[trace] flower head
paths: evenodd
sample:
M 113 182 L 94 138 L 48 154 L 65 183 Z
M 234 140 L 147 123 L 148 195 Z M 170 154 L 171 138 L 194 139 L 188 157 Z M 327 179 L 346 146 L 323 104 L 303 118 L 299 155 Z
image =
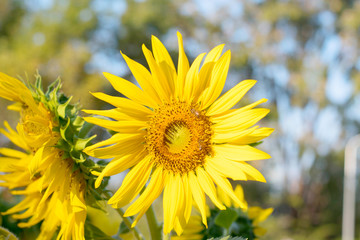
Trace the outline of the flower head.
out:
M 69 104 L 69 99 L 58 93 L 60 86 L 59 80 L 50 86 L 48 91 L 44 93 L 41 88 L 40 76 L 37 76 L 36 85 L 29 89 L 20 81 L 0 72 L 0 97 L 16 102 L 8 107 L 20 113 L 20 120 L 16 127 L 16 131 L 12 129 L 8 123 L 4 123 L 6 129 L 0 129 L 1 133 L 20 149 L 0 148 L 0 171 L 6 174 L 0 175 L 0 186 L 9 188 L 13 194 L 22 195 L 26 197 L 19 203 L 2 214 L 12 214 L 15 219 L 28 219 L 27 222 L 18 223 L 20 227 L 30 227 L 42 221 L 40 234 L 37 239 L 51 239 L 60 226 L 57 239 L 84 239 L 84 226 L 86 215 L 85 193 L 86 187 L 85 173 L 78 165 L 85 160 L 81 152 L 89 140 L 77 138 L 78 131 L 81 127 L 79 119 L 71 115 L 77 112 L 74 107 Z M 83 148 L 79 147 L 82 143 Z
M 173 228 L 180 234 L 184 225 L 189 221 L 193 200 L 199 209 L 203 223 L 207 224 L 205 209 L 205 193 L 219 209 L 225 209 L 224 205 L 217 197 L 214 183 L 239 205 L 245 207 L 235 194 L 228 179 L 265 181 L 264 176 L 245 161 L 268 159 L 269 155 L 249 145 L 270 135 L 273 129 L 253 126 L 268 113 L 269 109 L 253 108 L 267 99 L 262 99 L 252 104 L 236 109 L 232 109 L 251 87 L 255 84 L 255 80 L 242 81 L 219 98 L 225 83 L 230 62 L 230 50 L 221 55 L 224 45 L 217 46 L 206 55 L 201 53 L 190 66 L 183 47 L 182 36 L 178 33 L 179 55 L 177 70 L 166 48 L 156 37 L 152 37 L 152 52 L 143 45 L 143 52 L 150 68 L 150 72 L 143 66 L 122 54 L 125 60 L 141 88 L 122 78 L 108 73 L 103 73 L 116 90 L 126 97 L 109 96 L 103 93 L 92 93 L 96 97 L 111 104 L 116 108 L 109 110 L 84 110 L 90 114 L 100 115 L 114 120 L 92 117 L 84 118 L 89 122 L 117 132 L 109 139 L 84 149 L 88 155 L 103 159 L 114 158 L 97 177 L 96 186 L 100 185 L 103 177 L 110 176 L 131 168 L 121 186 L 109 201 L 115 208 L 124 206 L 136 198 L 150 178 L 149 182 L 142 194 L 129 207 L 125 212 L 126 216 L 138 215 L 134 221 L 134 225 L 147 210 L 154 200 L 163 192 L 164 232 L 169 233 Z

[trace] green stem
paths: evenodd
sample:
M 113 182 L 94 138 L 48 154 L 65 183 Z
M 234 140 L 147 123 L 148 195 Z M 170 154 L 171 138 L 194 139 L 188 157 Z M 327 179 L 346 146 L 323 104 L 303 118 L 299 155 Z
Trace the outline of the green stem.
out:
M 162 238 L 162 232 L 161 234 L 162 227 L 158 224 L 154 211 L 152 204 L 146 213 L 146 216 L 147 220 L 151 235 L 151 239 L 154 240 L 161 240 Z
M 118 212 L 121 217 L 123 221 L 130 231 L 132 230 L 133 231 L 136 238 L 136 239 L 141 240 L 143 240 L 143 236 L 142 235 L 137 228 L 138 227 L 131 227 L 132 223 L 132 220 L 130 218 L 124 217 L 124 211 L 120 208 L 118 208 L 114 209 Z M 107 198 L 108 200 L 111 197 L 109 193 L 108 192 L 104 192 L 104 194 Z

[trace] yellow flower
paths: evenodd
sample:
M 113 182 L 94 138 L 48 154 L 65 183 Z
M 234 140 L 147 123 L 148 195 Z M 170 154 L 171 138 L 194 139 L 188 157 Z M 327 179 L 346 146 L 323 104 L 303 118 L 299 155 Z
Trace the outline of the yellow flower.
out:
M 251 236 L 259 237 L 264 235 L 266 233 L 266 229 L 259 226 L 260 223 L 264 221 L 270 216 L 273 211 L 273 208 L 262 209 L 261 207 L 251 207 L 247 210 L 247 205 L 248 205 L 244 197 L 244 193 L 241 185 L 237 185 L 234 191 L 236 195 L 243 204 L 242 207 L 228 197 L 224 191 L 220 188 L 217 187 L 218 197 L 228 208 L 232 207 L 236 209 L 241 208 L 242 212 L 247 214 L 247 218 L 252 221 L 250 226 L 249 226 L 245 225 L 234 229 L 241 229 L 244 231 L 239 233 L 233 232 L 229 233 L 232 235 L 240 234 L 239 236 L 244 236 L 241 234 L 248 234 L 250 229 L 252 234 Z M 171 240 L 203 239 L 214 236 L 209 236 L 209 232 L 204 231 L 205 227 L 202 223 L 200 217 L 195 210 L 195 214 L 191 215 L 189 222 L 184 228 L 182 235 L 178 236 L 171 236 Z M 243 218 L 243 214 L 241 214 L 237 217 Z M 243 222 L 237 223 L 239 222 L 235 221 L 236 224 L 243 224 Z M 208 213 L 208 217 L 210 217 L 210 213 Z M 246 227 L 251 227 L 247 230 Z M 242 208 L 244 205 L 246 208 Z M 245 236 L 249 237 L 248 235 Z
M 88 155 L 103 159 L 114 158 L 97 177 L 96 186 L 100 185 L 103 177 L 114 175 L 131 168 L 120 187 L 108 203 L 115 208 L 122 207 L 133 201 L 145 186 L 146 182 L 150 179 L 149 183 L 139 197 L 129 207 L 125 213 L 126 217 L 138 214 L 134 221 L 134 225 L 147 210 L 155 199 L 163 192 L 164 221 L 163 230 L 166 235 L 174 228 L 179 235 L 182 231 L 182 226 L 189 221 L 193 200 L 201 212 L 202 221 L 206 226 L 205 193 L 219 209 L 225 209 L 224 205 L 217 197 L 214 183 L 224 190 L 228 196 L 240 205 L 244 204 L 236 197 L 228 179 L 265 181 L 264 176 L 245 161 L 271 158 L 269 155 L 248 145 L 269 136 L 274 129 L 253 126 L 268 113 L 269 109 L 253 108 L 267 99 L 262 99 L 252 104 L 236 109 L 232 109 L 251 87 L 255 84 L 255 80 L 242 81 L 219 98 L 226 80 L 230 59 L 230 50 L 221 56 L 223 45 L 217 46 L 205 56 L 205 53 L 198 56 L 190 66 L 183 47 L 182 36 L 178 33 L 179 47 L 179 55 L 177 71 L 169 54 L 158 38 L 152 37 L 152 52 L 143 45 L 143 52 L 150 68 L 150 72 L 143 66 L 122 54 L 134 76 L 142 89 L 122 78 L 108 73 L 103 73 L 115 89 L 128 98 L 111 96 L 101 93 L 92 93 L 96 97 L 111 104 L 116 108 L 109 110 L 85 110 L 86 113 L 112 118 L 113 120 L 94 117 L 84 118 L 89 122 L 117 132 L 109 139 L 84 149 Z
M 242 209 L 245 213 L 246 211 L 248 216 L 252 221 L 252 225 L 255 236 L 262 236 L 266 233 L 266 229 L 263 228 L 259 226 L 259 222 L 260 223 L 264 221 L 270 216 L 273 211 L 273 208 L 262 209 L 262 208 L 257 206 L 251 207 L 250 206 L 247 210 L 247 203 L 244 197 L 244 194 L 243 189 L 239 183 L 235 188 L 235 193 L 238 197 L 244 204 L 246 208 Z M 224 192 L 221 188 L 217 188 L 219 198 L 225 203 L 227 207 L 242 208 L 238 204 L 230 199 Z
M 202 223 L 202 220 L 200 215 L 191 215 L 189 220 L 185 227 L 184 228 L 182 234 L 179 236 L 171 236 L 171 240 L 200 240 L 204 238 L 202 231 L 204 231 L 205 227 Z
M 7 187 L 12 190 L 13 194 L 26 196 L 21 202 L 2 214 L 14 214 L 13 217 L 17 219 L 29 219 L 25 222 L 18 223 L 20 227 L 30 227 L 42 221 L 40 234 L 37 239 L 51 239 L 60 226 L 57 239 L 84 239 L 84 225 L 86 217 L 86 207 L 84 198 L 85 190 L 85 182 L 83 174 L 75 168 L 73 159 L 64 157 L 64 151 L 56 147 L 61 138 L 60 133 L 52 130 L 60 125 L 54 119 L 54 113 L 50 111 L 44 103 L 34 98 L 39 96 L 29 90 L 23 83 L 0 72 L 0 97 L 16 102 L 8 108 L 20 112 L 20 121 L 15 131 L 5 122 L 5 129 L 0 129 L 1 133 L 7 137 L 10 141 L 22 150 L 16 150 L 8 148 L 0 148 L 0 171 L 6 174 L 0 175 L 0 186 Z
M 265 235 L 266 231 L 266 229 L 259 226 L 259 222 L 260 223 L 264 221 L 272 214 L 273 210 L 273 208 L 262 209 L 261 207 L 256 206 L 254 207 L 250 207 L 248 210 L 248 215 L 252 222 L 254 234 L 259 237 Z

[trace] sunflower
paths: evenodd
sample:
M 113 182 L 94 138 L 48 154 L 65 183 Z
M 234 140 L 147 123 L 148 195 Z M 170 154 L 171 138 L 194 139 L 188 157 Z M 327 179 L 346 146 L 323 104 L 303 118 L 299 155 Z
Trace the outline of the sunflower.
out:
M 190 66 L 183 47 L 182 35 L 178 32 L 179 54 L 177 70 L 168 52 L 158 38 L 152 37 L 152 52 L 143 45 L 142 49 L 150 69 L 150 72 L 143 66 L 122 54 L 141 89 L 129 81 L 109 73 L 103 73 L 115 89 L 126 97 L 111 96 L 100 92 L 92 94 L 97 98 L 109 103 L 116 108 L 108 110 L 84 110 L 88 114 L 100 115 L 101 117 L 86 117 L 85 121 L 92 123 L 116 132 L 111 138 L 95 144 L 84 150 L 88 155 L 102 159 L 113 158 L 99 175 L 95 187 L 99 186 L 103 177 L 117 174 L 131 167 L 121 186 L 107 202 L 115 208 L 120 208 L 133 201 L 138 194 L 141 195 L 126 209 L 125 216 L 139 215 L 134 220 L 133 226 L 147 210 L 155 199 L 163 192 L 164 234 L 168 233 L 174 228 L 179 235 L 190 217 L 193 200 L 201 213 L 203 224 L 207 224 L 205 209 L 205 193 L 219 209 L 225 209 L 224 204 L 217 197 L 214 183 L 225 191 L 228 196 L 241 206 L 243 204 L 235 194 L 228 179 L 266 181 L 261 173 L 244 161 L 268 159 L 269 155 L 249 145 L 270 135 L 273 129 L 253 126 L 268 113 L 268 109 L 254 107 L 266 101 L 266 98 L 237 109 L 232 109 L 245 94 L 256 83 L 255 79 L 242 81 L 219 98 L 225 83 L 230 62 L 230 50 L 221 55 L 224 45 L 219 45 L 209 52 L 205 58 L 205 53 L 199 55 Z M 149 180 L 148 186 L 140 193 Z
M 20 222 L 19 227 L 30 227 L 42 221 L 40 234 L 37 239 L 51 239 L 60 226 L 57 239 L 84 239 L 84 225 L 86 217 L 85 192 L 85 180 L 83 174 L 76 167 L 75 161 L 71 158 L 61 149 L 57 147 L 63 138 L 59 119 L 53 111 L 57 100 L 57 90 L 61 86 L 57 85 L 45 94 L 39 94 L 42 90 L 31 91 L 19 80 L 0 73 L 0 97 L 16 102 L 8 108 L 20 112 L 20 121 L 14 131 L 6 121 L 5 128 L 0 130 L 10 141 L 20 149 L 0 148 L 0 171 L 6 174 L 0 175 L 0 186 L 9 188 L 13 194 L 25 196 L 22 201 L 2 214 L 12 214 L 15 219 L 28 219 L 27 222 Z M 66 106 L 58 104 L 59 110 Z

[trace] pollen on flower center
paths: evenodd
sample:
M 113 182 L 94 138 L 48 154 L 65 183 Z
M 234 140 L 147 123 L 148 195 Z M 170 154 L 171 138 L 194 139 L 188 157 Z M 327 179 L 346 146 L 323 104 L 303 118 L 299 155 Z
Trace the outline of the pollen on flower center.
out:
M 206 157 L 212 154 L 211 141 L 212 133 L 210 120 L 203 112 L 198 110 L 195 105 L 191 105 L 183 102 L 170 102 L 154 110 L 154 114 L 149 122 L 146 137 L 146 148 L 153 157 L 155 164 L 175 173 L 186 173 L 195 169 L 196 167 L 204 165 Z
M 165 143 L 168 147 L 169 152 L 174 153 L 179 153 L 189 145 L 191 138 L 191 133 L 188 127 L 182 122 L 174 122 L 169 125 L 165 131 L 165 137 L 164 139 Z

